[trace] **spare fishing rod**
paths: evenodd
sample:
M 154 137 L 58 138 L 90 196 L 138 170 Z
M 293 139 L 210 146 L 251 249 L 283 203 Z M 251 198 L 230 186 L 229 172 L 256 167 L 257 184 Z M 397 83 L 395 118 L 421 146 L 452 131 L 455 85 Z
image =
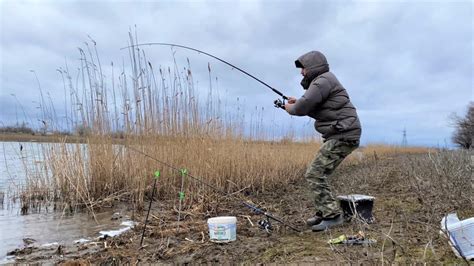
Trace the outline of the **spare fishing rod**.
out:
M 278 90 L 269 85 L 265 82 L 244 70 L 218 57 L 204 51 L 190 47 L 182 45 L 170 43 L 155 43 L 148 43 L 136 44 L 121 48 L 121 50 L 131 48 L 142 46 L 150 46 L 154 45 L 165 46 L 177 47 L 194 51 L 206 55 L 215 59 L 223 63 L 228 65 L 234 69 L 236 69 L 264 85 L 283 98 L 282 100 L 278 99 L 273 102 L 275 107 L 284 109 L 285 102 L 289 98 Z
M 142 155 L 155 161 L 173 170 L 180 172 L 183 176 L 185 175 L 218 192 L 226 196 L 230 196 L 235 198 L 239 200 L 242 204 L 250 209 L 257 214 L 265 216 L 266 219 L 262 220 L 258 222 L 259 226 L 263 229 L 268 233 L 271 233 L 272 227 L 270 220 L 273 220 L 280 223 L 285 226 L 297 232 L 301 232 L 301 230 L 284 221 L 280 218 L 276 217 L 269 213 L 259 208 L 254 205 L 249 203 L 234 195 L 226 192 L 204 181 L 200 178 L 196 177 L 192 175 L 187 171 L 183 172 L 183 169 L 180 169 L 160 160 L 157 159 L 151 156 L 146 153 L 134 148 L 128 145 L 127 148 Z

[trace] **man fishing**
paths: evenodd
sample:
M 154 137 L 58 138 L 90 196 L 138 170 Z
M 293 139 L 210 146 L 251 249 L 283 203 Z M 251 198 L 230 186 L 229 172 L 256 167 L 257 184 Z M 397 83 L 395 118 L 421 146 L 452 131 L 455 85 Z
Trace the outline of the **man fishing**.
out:
M 329 65 L 324 55 L 317 51 L 311 51 L 298 58 L 295 62 L 296 67 L 301 69 L 303 77 L 301 84 L 306 93 L 300 98 L 288 97 L 288 101 L 284 107 L 289 114 L 297 116 L 308 116 L 315 119 L 315 129 L 322 134 L 324 142 L 306 171 L 305 178 L 309 182 L 314 199 L 316 214 L 307 220 L 307 224 L 315 231 L 322 231 L 341 224 L 344 222 L 341 208 L 332 194 L 328 179 L 338 165 L 353 151 L 358 147 L 361 134 L 361 125 L 355 108 L 351 103 L 347 92 L 333 73 L 329 71 Z
M 351 103 L 347 92 L 334 75 L 329 70 L 329 66 L 325 57 L 322 53 L 315 51 L 310 52 L 302 56 L 295 61 L 296 67 L 301 69 L 303 77 L 301 84 L 306 91 L 300 99 L 286 96 L 281 92 L 244 70 L 222 59 L 204 51 L 190 47 L 171 43 L 144 43 L 121 48 L 126 49 L 139 46 L 157 45 L 177 47 L 194 51 L 211 57 L 235 69 L 252 78 L 270 89 L 289 102 L 283 106 L 283 102 L 279 99 L 274 102 L 276 107 L 285 109 L 290 115 L 303 116 L 309 116 L 315 119 L 315 129 L 323 135 L 324 142 L 313 161 L 308 168 L 305 177 L 310 184 L 314 195 L 316 214 L 307 220 L 307 224 L 311 226 L 313 231 L 321 231 L 343 223 L 342 211 L 331 193 L 327 178 L 342 161 L 348 155 L 359 146 L 359 141 L 361 133 L 361 126 L 355 108 Z M 296 231 L 300 231 L 285 222 L 260 210 L 254 206 L 245 203 L 246 206 L 254 210 L 258 210 L 262 214 L 291 228 Z

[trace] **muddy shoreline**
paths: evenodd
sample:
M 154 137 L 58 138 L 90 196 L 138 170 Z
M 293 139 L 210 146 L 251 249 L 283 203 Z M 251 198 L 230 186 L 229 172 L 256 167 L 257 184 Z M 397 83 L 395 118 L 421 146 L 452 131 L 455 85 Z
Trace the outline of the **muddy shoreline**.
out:
M 329 231 L 317 233 L 312 232 L 305 226 L 304 221 L 312 212 L 312 203 L 304 180 L 277 188 L 276 190 L 250 194 L 244 191 L 240 192 L 255 204 L 280 217 L 305 231 L 298 233 L 275 222 L 273 231 L 270 235 L 258 228 L 257 223 L 262 218 L 234 200 L 210 194 L 205 201 L 185 209 L 182 214 L 184 220 L 177 222 L 176 201 L 154 201 L 146 232 L 143 248 L 139 246 L 145 213 L 138 214 L 134 219 L 138 224 L 131 230 L 119 236 L 89 243 L 64 246 L 44 250 L 27 248 L 16 254 L 18 263 L 77 263 L 86 265 L 93 263 L 119 264 L 144 262 L 149 263 L 299 263 L 303 262 L 348 263 L 462 263 L 463 260 L 455 256 L 444 237 L 439 234 L 439 222 L 445 213 L 454 209 L 464 218 L 474 216 L 474 210 L 464 198 L 444 200 L 440 192 L 427 190 L 422 198 L 419 193 L 420 186 L 410 183 L 406 177 L 413 174 L 407 170 L 407 162 L 413 162 L 414 168 L 423 155 L 399 155 L 356 164 L 344 163 L 332 179 L 338 194 L 366 194 L 376 197 L 374 209 L 375 223 L 366 224 L 357 219 Z M 208 240 L 207 218 L 221 215 L 232 215 L 237 217 L 237 241 L 226 244 L 217 244 Z M 374 245 L 331 245 L 326 242 L 342 234 L 353 234 L 363 230 L 367 236 L 376 240 Z M 426 187 L 432 178 L 428 169 L 426 173 L 418 173 L 420 179 L 426 180 Z

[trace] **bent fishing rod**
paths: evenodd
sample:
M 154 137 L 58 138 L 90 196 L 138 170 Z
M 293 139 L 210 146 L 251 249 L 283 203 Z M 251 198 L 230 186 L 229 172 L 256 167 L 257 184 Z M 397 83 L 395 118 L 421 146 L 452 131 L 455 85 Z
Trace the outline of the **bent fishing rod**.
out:
M 173 170 L 180 172 L 181 174 L 191 178 L 196 181 L 197 181 L 206 186 L 226 196 L 234 197 L 234 198 L 239 200 L 242 204 L 250 209 L 257 214 L 265 216 L 266 219 L 258 221 L 260 228 L 264 229 L 268 234 L 273 229 L 270 220 L 273 220 L 280 223 L 285 226 L 297 232 L 301 232 L 301 230 L 297 228 L 286 222 L 280 218 L 276 217 L 269 213 L 243 200 L 232 194 L 226 192 L 206 182 L 201 178 L 196 177 L 190 174 L 182 169 L 177 168 L 170 164 L 157 159 L 144 152 L 141 151 L 130 146 L 125 146 L 129 149 L 140 154 L 157 162 Z
M 161 43 L 155 42 L 157 43 L 148 43 L 136 44 L 121 48 L 121 50 L 131 48 L 142 46 L 150 46 L 154 45 L 165 46 L 177 47 L 194 51 L 208 56 L 228 65 L 234 69 L 236 69 L 264 85 L 283 98 L 282 100 L 278 99 L 273 102 L 275 107 L 284 109 L 285 102 L 289 98 L 278 90 L 269 85 L 265 82 L 244 70 L 218 57 L 204 51 L 190 47 L 182 45 L 170 43 Z

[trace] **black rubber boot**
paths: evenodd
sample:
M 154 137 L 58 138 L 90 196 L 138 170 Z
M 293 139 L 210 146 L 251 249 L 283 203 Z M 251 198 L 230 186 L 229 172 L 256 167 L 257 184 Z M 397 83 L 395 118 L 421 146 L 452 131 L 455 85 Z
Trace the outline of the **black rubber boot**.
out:
M 312 226 L 312 231 L 316 232 L 321 231 L 323 231 L 336 226 L 340 225 L 344 223 L 344 220 L 343 215 L 340 214 L 333 218 L 323 218 L 321 222 L 318 224 Z
M 323 218 L 319 216 L 314 216 L 306 220 L 307 225 L 310 226 L 316 225 L 322 222 Z
M 306 220 L 306 222 L 308 226 L 312 226 L 320 223 L 323 219 L 321 212 L 317 212 L 314 216 L 309 218 L 309 219 Z

